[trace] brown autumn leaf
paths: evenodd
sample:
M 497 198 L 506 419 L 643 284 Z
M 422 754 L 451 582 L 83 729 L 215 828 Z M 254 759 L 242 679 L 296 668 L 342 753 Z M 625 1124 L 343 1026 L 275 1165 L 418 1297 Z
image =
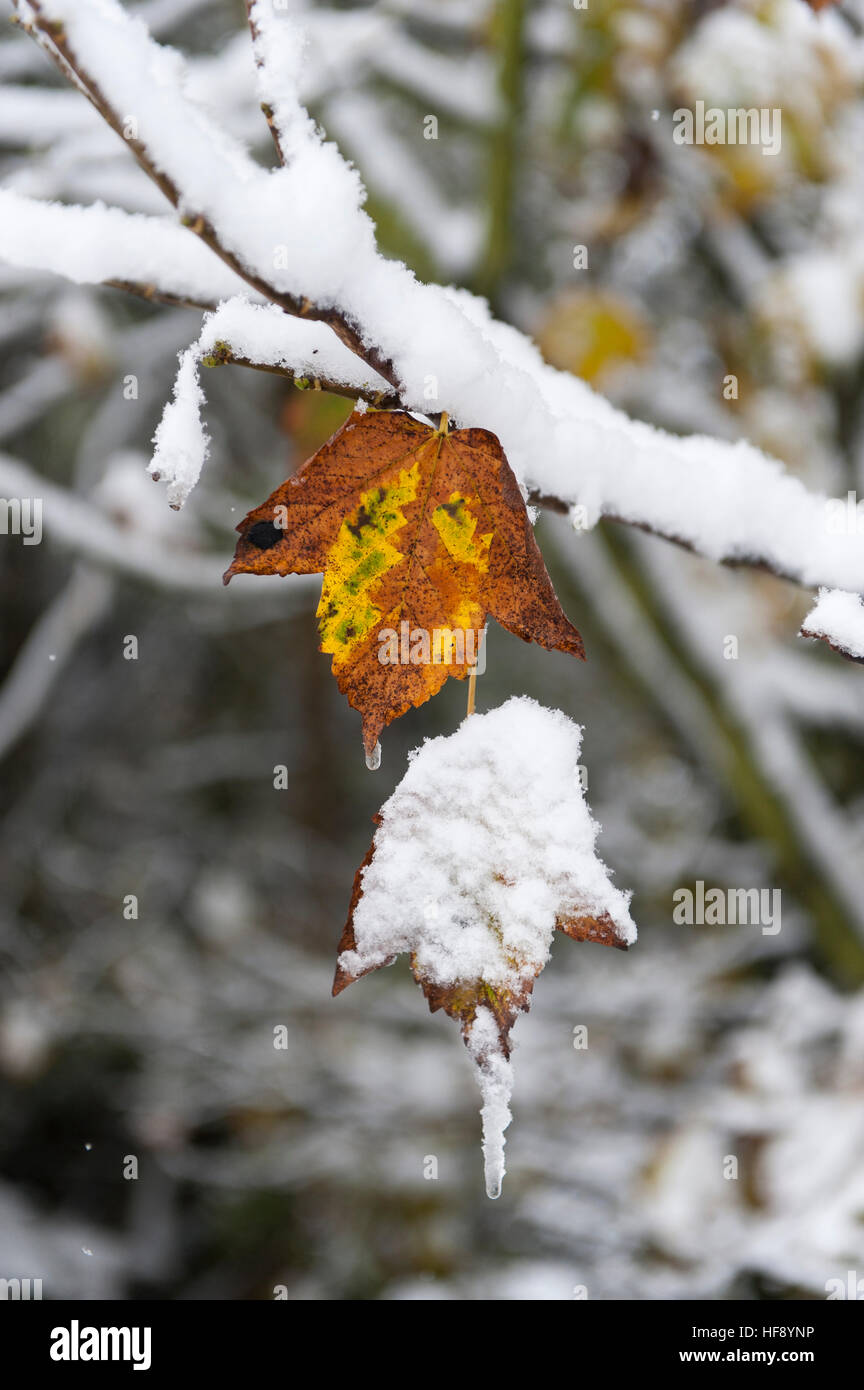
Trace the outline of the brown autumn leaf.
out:
M 375 819 L 374 841 L 356 874 L 348 917 L 339 946 L 333 993 L 338 996 L 352 982 L 405 954 L 433 1013 L 440 1009 L 459 1022 L 464 1041 L 475 1064 L 484 1100 L 484 1131 L 489 1187 L 497 1192 L 503 1172 L 503 1131 L 509 1119 L 511 1029 L 519 1014 L 528 1010 L 534 983 L 546 963 L 557 930 L 579 941 L 596 942 L 625 950 L 636 937 L 626 894 L 614 886 L 593 847 L 598 829 L 583 798 L 578 762 L 581 730 L 563 715 L 521 696 L 486 714 L 469 716 L 454 734 L 430 740 L 412 754 L 406 774 Z
M 476 663 L 488 615 L 524 640 L 584 657 L 581 638 L 560 607 L 540 554 L 519 488 L 496 435 L 480 428 L 435 430 L 404 412 L 355 412 L 322 448 L 239 525 L 240 538 L 225 583 L 237 574 L 324 573 L 318 613 L 321 651 L 332 655 L 332 669 L 341 690 L 362 716 L 365 750 L 371 755 L 385 725 L 438 692 L 449 676 L 464 678 Z

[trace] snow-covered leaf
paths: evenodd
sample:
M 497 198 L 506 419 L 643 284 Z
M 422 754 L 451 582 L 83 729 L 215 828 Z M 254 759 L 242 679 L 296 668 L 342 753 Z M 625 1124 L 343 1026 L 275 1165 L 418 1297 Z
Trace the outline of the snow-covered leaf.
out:
M 453 735 L 430 740 L 412 754 L 408 771 L 379 814 L 372 848 L 356 876 L 349 917 L 342 936 L 333 991 L 336 995 L 357 979 L 409 952 L 413 971 L 433 1011 L 442 1008 L 461 1023 L 463 1036 L 477 1070 L 482 1095 L 487 1191 L 497 1197 L 504 1173 L 503 1132 L 510 1120 L 509 1099 L 512 1086 L 509 1033 L 519 1013 L 528 1009 L 534 982 L 548 959 L 555 928 L 574 938 L 627 948 L 636 936 L 626 894 L 615 887 L 593 848 L 598 828 L 583 797 L 578 764 L 582 730 L 559 711 L 550 710 L 525 697 L 515 697 L 490 713 L 470 716 Z

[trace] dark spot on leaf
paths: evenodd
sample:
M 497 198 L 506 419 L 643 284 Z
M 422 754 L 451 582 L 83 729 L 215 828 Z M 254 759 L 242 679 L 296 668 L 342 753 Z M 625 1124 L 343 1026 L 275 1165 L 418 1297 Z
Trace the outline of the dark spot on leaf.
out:
M 261 521 L 253 525 L 246 534 L 245 539 L 260 550 L 268 550 L 280 542 L 284 536 L 284 532 L 271 522 Z

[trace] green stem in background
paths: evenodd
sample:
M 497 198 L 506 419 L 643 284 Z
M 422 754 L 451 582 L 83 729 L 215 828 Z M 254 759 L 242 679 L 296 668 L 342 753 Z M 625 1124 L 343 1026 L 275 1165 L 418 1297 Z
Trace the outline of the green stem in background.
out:
M 496 57 L 499 116 L 489 138 L 486 233 L 476 277 L 476 291 L 487 296 L 495 308 L 500 288 L 511 266 L 513 255 L 513 210 L 519 150 L 519 133 L 524 91 L 525 39 L 527 0 L 497 0 L 493 17 L 493 41 Z
M 628 540 L 602 523 L 595 533 L 669 663 L 674 666 L 702 702 L 716 732 L 722 752 L 722 762 L 716 769 L 735 803 L 741 822 L 755 835 L 773 847 L 780 875 L 811 917 L 815 950 L 837 980 L 850 987 L 864 983 L 864 945 L 840 902 L 812 859 L 784 805 L 761 767 L 749 737 L 728 708 L 710 673 L 704 669 L 696 656 L 685 647 L 677 627 L 639 563 Z M 652 688 L 634 664 L 630 671 L 654 702 Z

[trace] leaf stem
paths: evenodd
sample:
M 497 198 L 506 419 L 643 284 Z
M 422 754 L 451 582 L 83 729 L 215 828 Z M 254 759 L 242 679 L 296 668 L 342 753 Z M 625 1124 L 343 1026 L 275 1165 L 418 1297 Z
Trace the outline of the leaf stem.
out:
M 469 675 L 468 696 L 467 703 L 466 718 L 470 717 L 475 711 L 476 682 L 477 676 L 476 665 Z

